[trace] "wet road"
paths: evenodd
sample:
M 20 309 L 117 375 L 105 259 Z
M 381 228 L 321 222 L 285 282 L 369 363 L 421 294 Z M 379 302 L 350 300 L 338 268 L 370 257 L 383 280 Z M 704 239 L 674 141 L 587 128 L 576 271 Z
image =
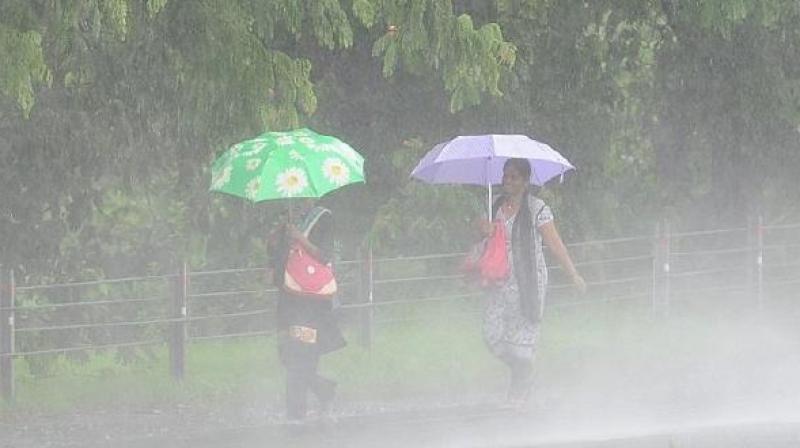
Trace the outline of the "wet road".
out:
M 503 385 L 481 383 L 469 388 L 482 394 L 450 393 L 440 397 L 406 395 L 391 401 L 366 402 L 344 395 L 337 404 L 339 420 L 335 425 L 300 428 L 277 424 L 278 398 L 254 394 L 242 403 L 175 404 L 155 409 L 122 409 L 118 407 L 66 412 L 59 415 L 11 414 L 0 422 L 0 448 L 82 447 L 159 448 L 342 447 L 346 448 L 561 447 L 683 448 L 688 447 L 800 447 L 800 336 L 796 319 L 787 319 L 783 326 L 763 319 L 723 326 L 717 321 L 703 338 L 693 337 L 685 341 L 677 336 L 695 327 L 686 323 L 624 347 L 613 343 L 619 336 L 612 332 L 608 339 L 583 348 L 565 342 L 560 352 L 544 362 L 530 408 L 523 412 L 504 411 L 497 403 Z M 695 324 L 703 328 L 710 325 L 704 321 Z
M 112 442 L 105 442 L 95 445 L 134 448 L 222 448 L 288 447 L 307 448 L 337 447 L 358 448 L 445 448 L 466 447 L 611 448 L 704 448 L 708 447 L 743 448 L 800 447 L 800 421 L 714 421 L 691 423 L 671 427 L 654 425 L 644 426 L 642 422 L 594 424 L 586 421 L 560 422 L 531 411 L 522 413 L 497 407 L 473 406 L 408 412 L 344 417 L 334 424 L 310 424 L 304 427 L 281 424 L 273 424 L 208 431 L 182 437 L 150 437 Z

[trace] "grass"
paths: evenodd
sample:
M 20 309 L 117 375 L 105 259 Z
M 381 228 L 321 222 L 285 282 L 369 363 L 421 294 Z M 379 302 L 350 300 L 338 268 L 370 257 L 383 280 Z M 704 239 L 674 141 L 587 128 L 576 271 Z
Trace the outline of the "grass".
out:
M 0 409 L 4 413 L 23 411 L 58 412 L 84 408 L 163 406 L 178 403 L 198 403 L 212 404 L 257 399 L 277 402 L 283 388 L 283 377 L 273 340 L 263 337 L 194 343 L 188 347 L 185 381 L 178 383 L 169 378 L 168 352 L 163 347 L 155 349 L 151 356 L 129 364 L 120 363 L 111 352 L 93 354 L 85 363 L 55 358 L 47 376 L 35 376 L 29 373 L 25 360 L 16 360 L 17 401 L 13 409 L 6 402 Z M 645 304 L 599 304 L 565 309 L 551 308 L 544 322 L 537 367 L 538 382 L 571 388 L 589 378 L 623 382 L 646 376 L 656 377 L 666 371 L 679 376 L 708 359 L 735 358 L 744 350 L 759 352 L 759 338 L 748 345 L 721 343 L 722 338 L 742 332 L 743 325 L 750 330 L 765 327 L 754 318 L 744 325 L 741 319 L 719 318 L 727 314 L 742 314 L 736 309 L 713 309 L 715 319 L 708 318 L 710 310 L 691 306 L 678 307 L 669 319 L 653 318 Z M 488 354 L 481 339 L 479 314 L 475 313 L 474 303 L 458 302 L 397 307 L 375 317 L 385 322 L 376 326 L 372 351 L 362 348 L 354 331 L 348 333 L 349 347 L 324 357 L 321 367 L 322 373 L 339 380 L 342 401 L 389 401 L 420 397 L 455 398 L 479 391 L 501 392 L 506 380 L 505 368 Z
M 58 412 L 80 408 L 156 406 L 178 403 L 194 402 L 213 403 L 251 399 L 255 396 L 270 398 L 278 397 L 283 389 L 283 371 L 278 360 L 274 339 L 265 337 L 191 343 L 188 347 L 184 382 L 175 382 L 169 375 L 169 361 L 166 347 L 156 347 L 149 355 L 131 363 L 121 363 L 112 351 L 94 353 L 83 363 L 61 357 L 53 358 L 46 375 L 32 375 L 25 359 L 15 361 L 17 399 L 14 408 L 18 411 Z M 407 321 L 426 312 L 407 308 L 378 317 L 407 320 L 378 325 L 372 350 L 362 347 L 354 331 L 347 332 L 348 347 L 325 357 L 320 365 L 323 374 L 336 378 L 341 383 L 340 395 L 357 400 L 373 399 L 377 400 L 403 398 L 438 391 L 457 393 L 484 376 L 497 373 L 498 368 L 486 352 L 480 338 L 480 329 L 477 316 L 450 321 L 427 318 L 422 321 Z M 9 411 L 10 407 L 6 402 L 1 409 Z M 447 387 L 442 389 L 443 379 Z

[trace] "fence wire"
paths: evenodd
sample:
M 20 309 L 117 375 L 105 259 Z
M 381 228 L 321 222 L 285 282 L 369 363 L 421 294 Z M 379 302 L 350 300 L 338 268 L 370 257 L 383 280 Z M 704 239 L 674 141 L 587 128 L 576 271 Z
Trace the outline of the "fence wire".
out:
M 15 291 L 20 305 L 0 308 L 1 312 L 16 313 L 19 326 L 10 330 L 21 335 L 45 335 L 51 332 L 160 326 L 166 329 L 179 325 L 206 331 L 205 326 L 193 324 L 217 322 L 208 329 L 215 330 L 236 328 L 235 319 L 260 319 L 262 325 L 271 325 L 264 317 L 274 313 L 274 308 L 238 309 L 255 300 L 264 304 L 273 303 L 280 290 L 265 284 L 267 269 L 247 267 L 186 272 L 184 281 L 188 286 L 185 296 L 176 298 L 174 287 L 181 279 L 181 273 L 68 283 L 20 286 Z M 572 285 L 557 280 L 564 277 L 559 266 L 549 267 L 555 280 L 550 284 L 551 307 L 558 308 L 647 299 L 655 306 L 674 300 L 674 296 L 736 291 L 764 291 L 773 286 L 800 284 L 800 269 L 794 277 L 763 278 L 752 273 L 759 268 L 766 270 L 788 269 L 800 266 L 794 259 L 759 259 L 764 264 L 759 266 L 751 254 L 792 250 L 800 247 L 798 240 L 740 247 L 720 247 L 720 238 L 747 232 L 747 228 L 731 228 L 669 234 L 665 237 L 640 236 L 579 242 L 567 246 L 577 254 L 575 265 L 585 272 L 588 287 L 596 292 L 597 298 L 565 300 Z M 483 293 L 462 281 L 463 275 L 452 260 L 465 257 L 466 253 L 457 252 L 343 261 L 339 270 L 344 280 L 339 284 L 345 299 L 339 310 L 361 312 L 395 307 L 462 301 L 475 305 Z M 161 282 L 162 293 L 148 297 L 106 298 L 48 303 L 25 304 L 25 297 L 34 294 L 41 300 L 65 295 L 60 292 L 76 289 L 152 286 L 153 282 Z M 164 341 L 142 340 L 116 344 L 96 341 L 96 345 L 20 351 L 0 355 L 7 357 L 32 356 L 72 351 L 128 347 L 157 344 Z M 267 329 L 250 331 L 224 331 L 213 334 L 194 334 L 186 337 L 190 342 L 267 335 L 275 330 Z M 158 312 L 167 317 L 112 320 L 108 318 L 128 314 L 118 309 L 118 305 L 139 305 L 138 313 Z M 701 284 L 670 286 L 669 282 L 710 276 L 728 284 L 722 286 Z M 691 249 L 670 249 L 668 241 L 692 240 Z M 68 313 L 83 317 L 85 321 L 47 322 Z M 762 227 L 762 231 L 800 229 L 800 224 Z M 749 277 L 750 285 L 730 284 L 727 277 L 740 280 Z M 737 260 L 741 255 L 741 264 L 736 266 L 707 266 Z M 659 254 L 653 250 L 667 246 L 667 253 Z M 734 238 L 735 245 L 741 244 L 741 238 Z M 762 282 L 757 289 L 751 282 Z

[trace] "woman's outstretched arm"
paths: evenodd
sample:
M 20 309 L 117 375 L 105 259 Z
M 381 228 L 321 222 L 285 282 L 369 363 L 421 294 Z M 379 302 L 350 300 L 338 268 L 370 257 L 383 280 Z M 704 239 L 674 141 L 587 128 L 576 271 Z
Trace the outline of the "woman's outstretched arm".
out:
M 570 278 L 577 289 L 583 294 L 586 290 L 586 284 L 584 280 L 578 272 L 573 263 L 568 251 L 561 238 L 557 230 L 553 221 L 549 221 L 538 227 L 545 243 L 558 261 L 561 266 Z

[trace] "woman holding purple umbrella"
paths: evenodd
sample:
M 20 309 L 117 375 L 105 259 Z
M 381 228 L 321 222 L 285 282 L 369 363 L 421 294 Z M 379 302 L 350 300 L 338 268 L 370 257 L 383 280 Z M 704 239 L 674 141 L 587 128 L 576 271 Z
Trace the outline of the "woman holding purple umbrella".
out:
M 520 407 L 527 401 L 532 384 L 532 369 L 544 306 L 548 275 L 543 248 L 545 243 L 578 290 L 584 292 L 587 286 L 577 271 L 555 226 L 552 212 L 545 203 L 530 192 L 531 166 L 529 160 L 522 158 L 513 158 L 506 161 L 503 169 L 502 186 L 503 194 L 493 203 L 492 218 L 506 227 L 506 249 L 511 273 L 505 282 L 489 290 L 483 325 L 483 337 L 491 353 L 509 366 L 511 379 L 508 394 L 509 403 Z M 481 223 L 481 233 L 487 237 L 492 233 L 493 223 L 486 220 Z

